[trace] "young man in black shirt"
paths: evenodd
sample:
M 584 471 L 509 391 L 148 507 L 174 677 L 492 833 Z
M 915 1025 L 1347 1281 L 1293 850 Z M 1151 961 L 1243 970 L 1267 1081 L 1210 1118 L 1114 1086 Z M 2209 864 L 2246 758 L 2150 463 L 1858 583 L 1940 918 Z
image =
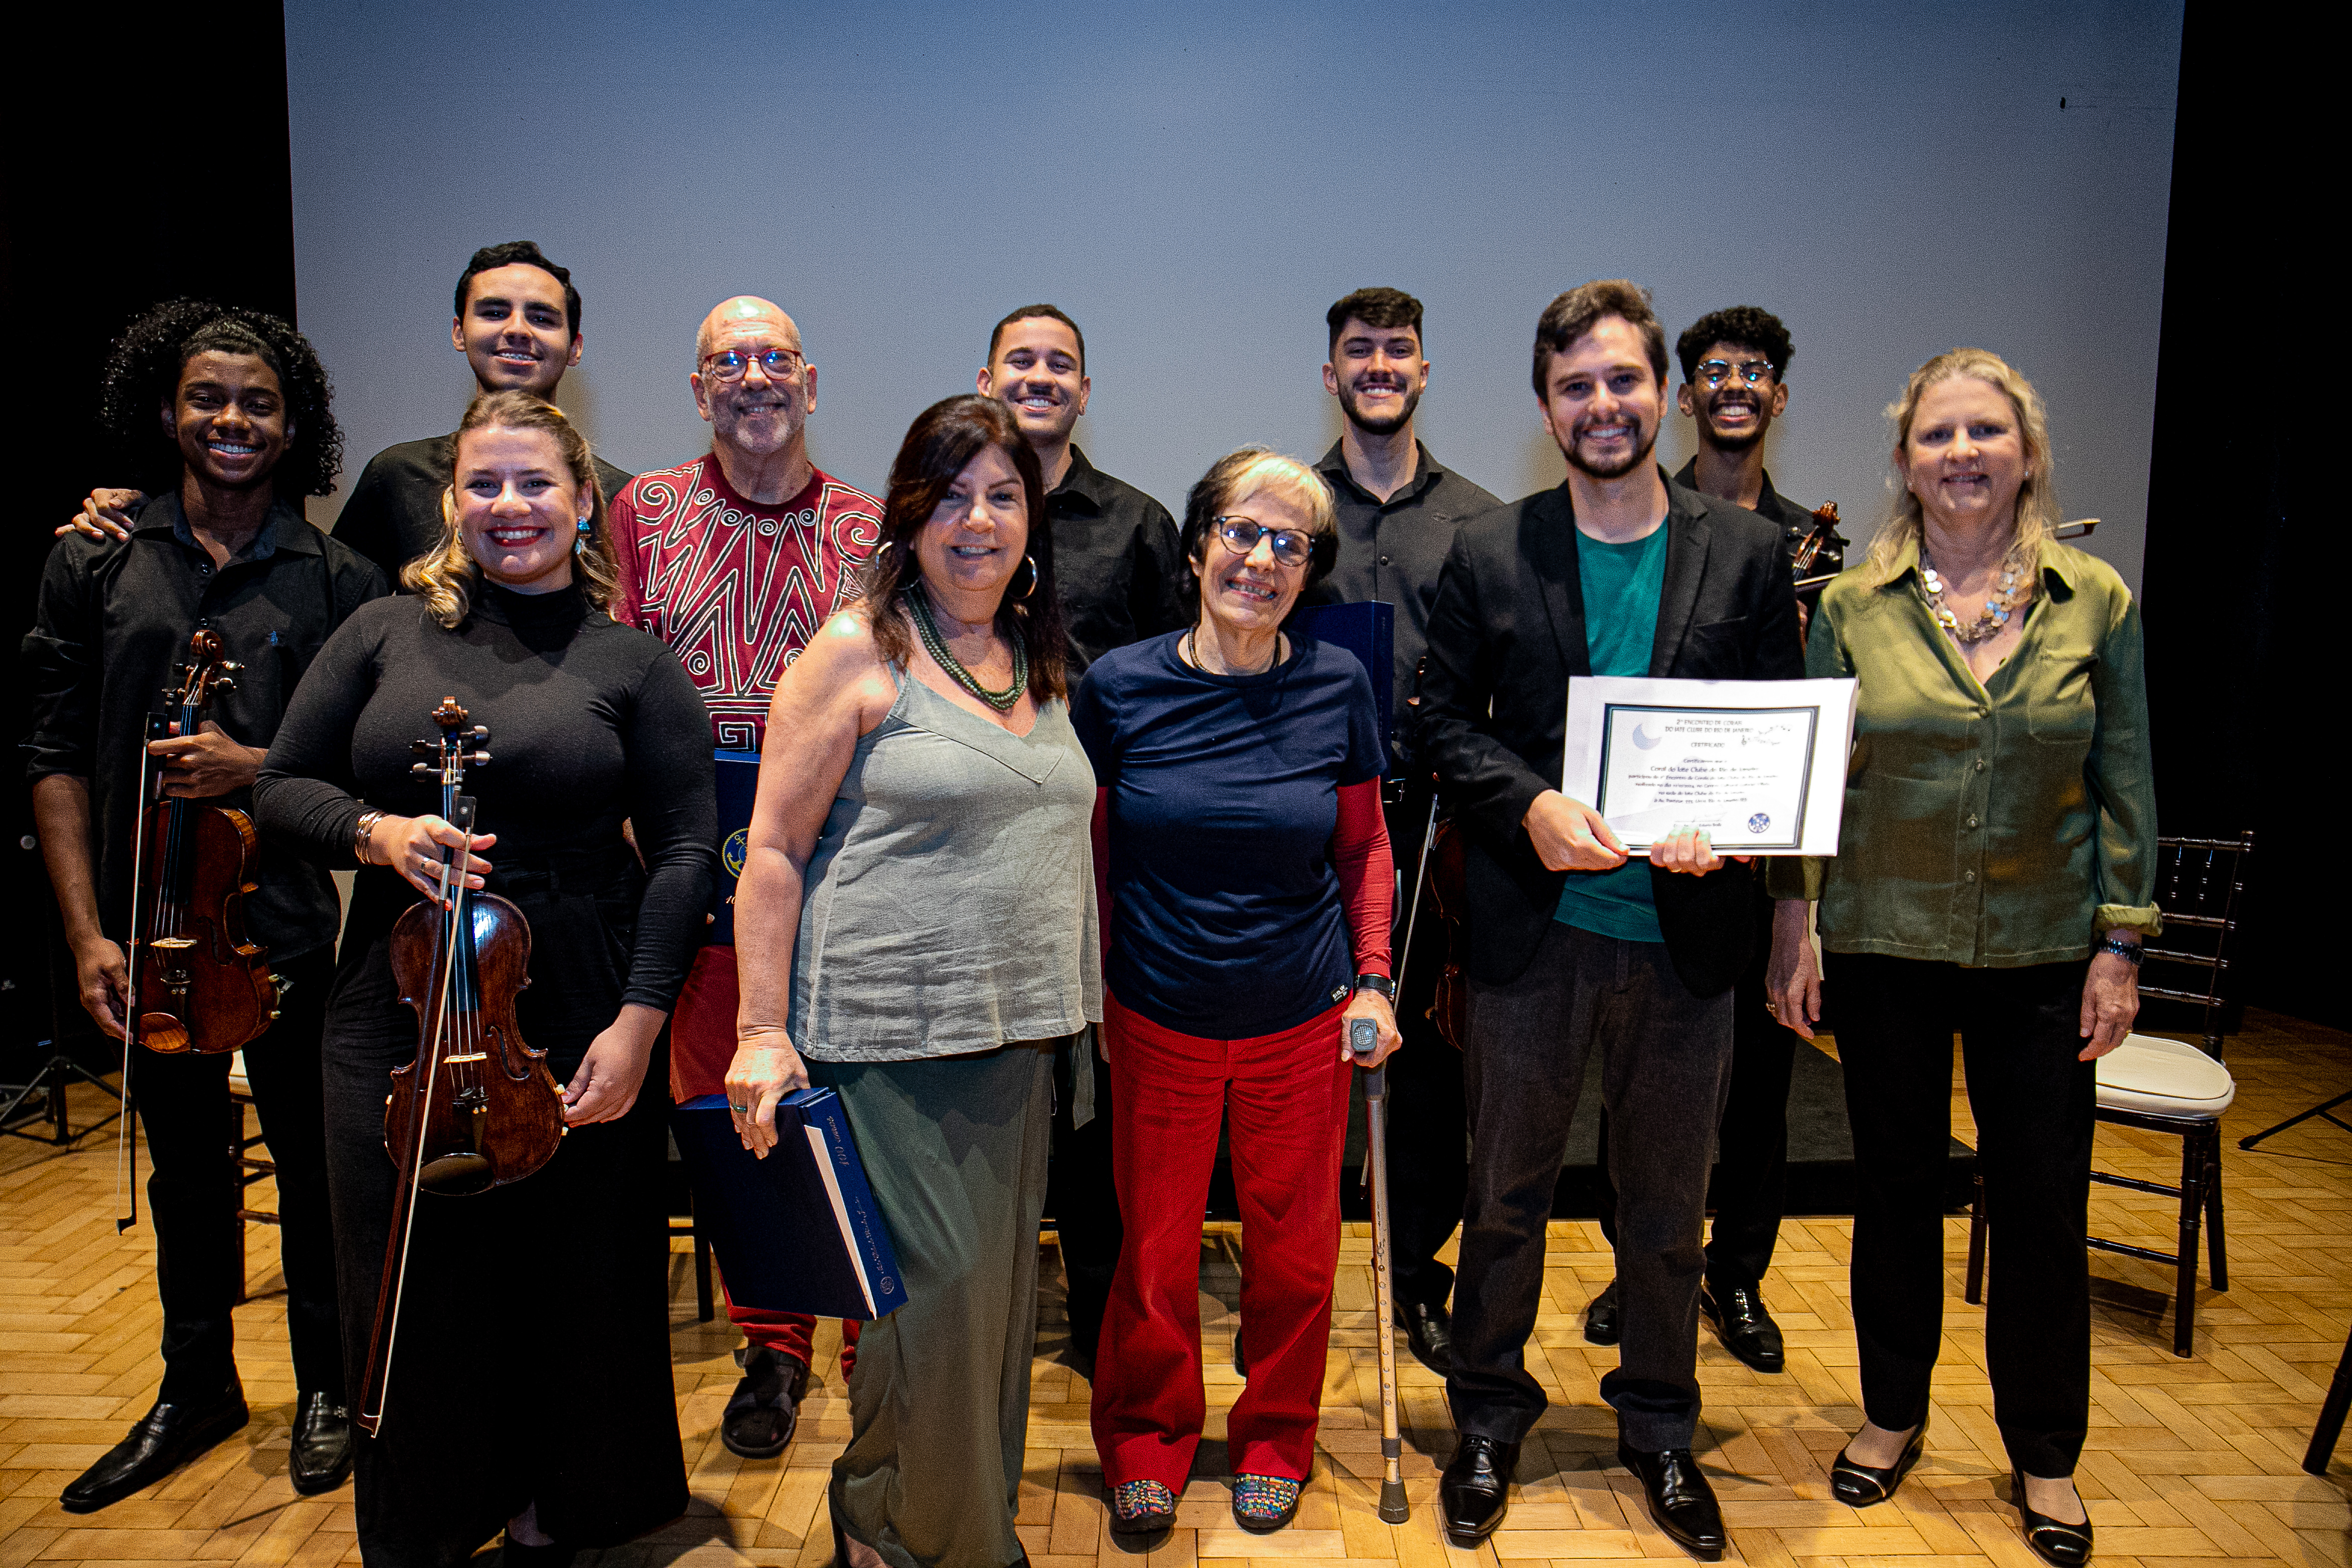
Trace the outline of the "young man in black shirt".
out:
M 27 742 L 37 827 L 75 963 L 79 1000 L 104 1032 L 121 1037 L 128 1022 L 128 956 L 142 744 L 161 772 L 163 794 L 250 811 L 250 786 L 297 681 L 330 635 L 360 604 L 385 594 L 382 573 L 303 520 L 300 498 L 331 489 L 341 450 L 323 375 L 307 341 L 274 317 L 184 300 L 159 308 L 130 328 L 106 370 L 105 420 L 129 464 L 153 489 L 121 539 L 68 535 L 51 550 L 24 654 L 35 728 Z M 239 1186 L 224 1139 L 230 1110 L 227 1054 L 159 1054 L 142 1047 L 127 1054 L 124 1089 L 147 1131 L 165 1368 L 157 1401 L 126 1437 L 63 1490 L 67 1511 L 92 1512 L 147 1487 L 246 1424 L 248 1415 L 233 1353 L 232 1306 L 240 1293 Z M 249 937 L 266 947 L 282 991 L 276 1022 L 243 1048 L 246 1069 L 277 1173 L 288 1325 L 299 1397 L 291 1434 L 291 1480 L 306 1494 L 338 1486 L 352 1461 L 325 1177 L 320 1044 L 340 914 L 328 872 L 265 839 L 244 909 Z M 146 721 L 198 628 L 215 631 L 239 668 L 198 732 L 146 742 Z
M 1386 816 L 1393 856 L 1409 879 L 1415 874 L 1429 818 L 1428 769 L 1411 764 L 1407 718 L 1439 575 L 1458 522 L 1501 505 L 1496 496 L 1437 463 L 1415 435 L 1415 411 L 1428 383 L 1421 301 L 1397 289 L 1368 287 L 1339 300 L 1328 310 L 1328 352 L 1322 382 L 1347 418 L 1339 437 L 1316 466 L 1333 489 L 1341 546 L 1332 572 L 1311 594 L 1309 603 L 1387 602 L 1395 606 L 1392 755 Z M 1409 1047 L 1391 1059 L 1388 1158 L 1397 1319 L 1416 1358 L 1442 1376 L 1449 1367 L 1452 1270 L 1436 1258 L 1461 1217 L 1465 1192 L 1466 1129 L 1460 1055 L 1440 1038 L 1429 1016 L 1444 948 L 1442 922 L 1424 908 L 1403 966 L 1411 992 L 1395 998 L 1397 1021 Z M 1402 943 L 1411 892 L 1396 905 L 1396 941 Z
M 1141 490 L 1096 468 L 1072 439 L 1091 395 L 1084 338 L 1076 321 L 1055 305 L 1041 303 L 1017 309 L 995 324 L 976 389 L 1009 407 L 1041 464 L 1053 536 L 1055 573 L 1062 593 L 1071 649 L 1069 675 L 1074 689 L 1091 661 L 1108 651 L 1189 626 L 1192 617 L 1179 599 L 1182 577 L 1176 524 L 1166 508 Z M 1055 1216 L 1065 1267 L 1072 1350 L 1091 1371 L 1123 1235 L 1111 1173 L 1109 1076 L 1097 1052 L 1064 1046 L 1055 1062 L 1056 1098 L 1047 1212 Z

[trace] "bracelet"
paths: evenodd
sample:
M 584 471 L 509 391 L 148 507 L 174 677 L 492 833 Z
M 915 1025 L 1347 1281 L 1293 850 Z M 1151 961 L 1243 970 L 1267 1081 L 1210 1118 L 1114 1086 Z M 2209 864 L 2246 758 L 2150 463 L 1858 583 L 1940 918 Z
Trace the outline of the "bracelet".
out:
M 2146 955 L 2142 944 L 2108 937 L 2101 945 L 2099 951 L 2123 958 L 2137 970 L 2142 963 Z
M 354 827 L 352 847 L 355 860 L 362 867 L 377 864 L 371 858 L 369 851 L 373 830 L 389 814 L 380 809 L 370 809 L 362 812 Z
M 1354 976 L 1353 984 L 1354 989 L 1373 991 L 1393 1005 L 1396 994 L 1396 986 L 1391 978 L 1375 973 L 1364 973 Z

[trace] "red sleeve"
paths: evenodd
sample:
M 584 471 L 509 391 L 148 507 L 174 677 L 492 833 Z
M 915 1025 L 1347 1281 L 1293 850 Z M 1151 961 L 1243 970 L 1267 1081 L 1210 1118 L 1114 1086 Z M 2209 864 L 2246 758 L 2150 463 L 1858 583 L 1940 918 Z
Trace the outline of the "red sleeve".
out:
M 1349 930 L 1355 973 L 1391 976 L 1391 931 L 1394 892 L 1392 858 L 1380 798 L 1381 780 L 1377 777 L 1339 788 L 1338 825 L 1333 840 L 1333 859 L 1340 879 L 1342 900 Z
M 618 586 L 609 614 L 621 624 L 642 629 L 640 613 L 642 574 L 636 548 L 637 516 L 635 500 L 635 484 L 634 480 L 607 500 L 607 531 L 614 555 Z
M 1112 923 L 1112 910 L 1108 875 L 1108 817 L 1110 790 L 1107 787 L 1098 787 L 1090 828 L 1094 880 L 1097 903 L 1098 931 L 1103 957 L 1108 958 Z

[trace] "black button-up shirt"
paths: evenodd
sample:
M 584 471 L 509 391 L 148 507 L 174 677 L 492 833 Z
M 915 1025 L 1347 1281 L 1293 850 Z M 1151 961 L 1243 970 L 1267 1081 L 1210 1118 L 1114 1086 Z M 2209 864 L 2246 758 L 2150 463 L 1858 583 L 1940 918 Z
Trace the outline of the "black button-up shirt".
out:
M 1190 625 L 1192 617 L 1181 600 L 1183 581 L 1177 528 L 1168 510 L 1146 493 L 1095 468 L 1074 444 L 1068 470 L 1045 499 L 1053 530 L 1054 574 L 1062 596 L 1071 649 L 1069 675 L 1073 684 L 1102 653 Z
M 1415 674 L 1424 649 L 1429 610 L 1435 598 L 1440 574 L 1459 522 L 1502 504 L 1497 498 L 1465 478 L 1437 464 L 1423 445 L 1417 443 L 1415 477 L 1384 502 L 1355 483 L 1346 468 L 1341 443 L 1336 442 L 1316 466 L 1333 489 L 1341 543 L 1333 570 L 1307 599 L 1311 605 L 1382 601 L 1395 605 L 1393 693 L 1397 746 L 1403 741 Z
M 1768 470 L 1762 475 L 1762 489 L 1753 511 L 1782 528 L 1785 546 L 1792 557 L 1814 525 L 1814 513 L 1786 500 L 1774 488 Z M 1847 539 L 1832 531 L 1829 540 L 1818 553 L 1807 574 L 1811 576 L 1832 575 L 1843 570 Z M 1672 477 L 1673 482 L 1697 490 L 1695 457 Z M 1814 591 L 1808 591 L 1809 604 Z
M 442 497 L 451 482 L 455 434 L 394 445 L 371 458 L 349 494 L 334 526 L 333 537 L 377 565 L 396 591 L 403 565 L 438 545 L 444 531 Z M 634 477 L 598 458 L 592 459 L 608 501 Z
M 119 939 L 128 931 L 139 778 L 148 715 L 172 706 L 165 693 L 196 629 L 214 629 L 238 669 L 233 688 L 218 694 L 205 714 L 239 744 L 266 749 L 300 677 L 329 637 L 359 605 L 386 594 L 383 575 L 370 563 L 314 528 L 287 501 L 278 500 L 247 550 L 218 569 L 188 528 L 176 494 L 163 494 L 142 505 L 127 542 L 68 534 L 53 547 L 43 574 L 36 623 L 22 645 L 34 727 L 26 745 L 32 779 L 59 773 L 89 780 L 99 850 L 97 883 L 102 928 Z M 291 958 L 334 942 L 340 907 L 326 868 L 307 862 L 284 844 L 264 838 L 258 858 L 258 890 L 244 900 L 249 934 L 280 958 Z M 248 790 L 209 802 L 251 812 Z

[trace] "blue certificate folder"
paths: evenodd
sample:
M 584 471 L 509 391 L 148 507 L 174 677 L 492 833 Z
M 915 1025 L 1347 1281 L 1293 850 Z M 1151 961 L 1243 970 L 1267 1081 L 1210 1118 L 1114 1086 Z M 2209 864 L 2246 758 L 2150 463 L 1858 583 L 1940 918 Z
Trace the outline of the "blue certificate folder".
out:
M 695 1097 L 675 1107 L 671 1123 L 693 1194 L 696 1230 L 716 1252 L 730 1300 L 763 1310 L 860 1321 L 884 1317 L 907 1300 L 898 1260 L 836 1095 L 829 1089 L 809 1089 L 784 1097 L 776 1112 L 779 1143 L 763 1161 L 741 1147 L 723 1094 Z
M 1374 691 L 1381 742 L 1386 748 L 1393 733 L 1395 606 L 1385 602 L 1364 601 L 1353 603 L 1307 606 L 1295 609 L 1287 624 L 1318 640 L 1348 648 L 1366 667 Z
M 720 867 L 714 884 L 710 913 L 714 920 L 706 936 L 711 945 L 730 946 L 735 942 L 734 912 L 737 887 L 748 852 L 748 833 L 756 795 L 760 757 L 758 751 L 719 750 L 715 752 Z

